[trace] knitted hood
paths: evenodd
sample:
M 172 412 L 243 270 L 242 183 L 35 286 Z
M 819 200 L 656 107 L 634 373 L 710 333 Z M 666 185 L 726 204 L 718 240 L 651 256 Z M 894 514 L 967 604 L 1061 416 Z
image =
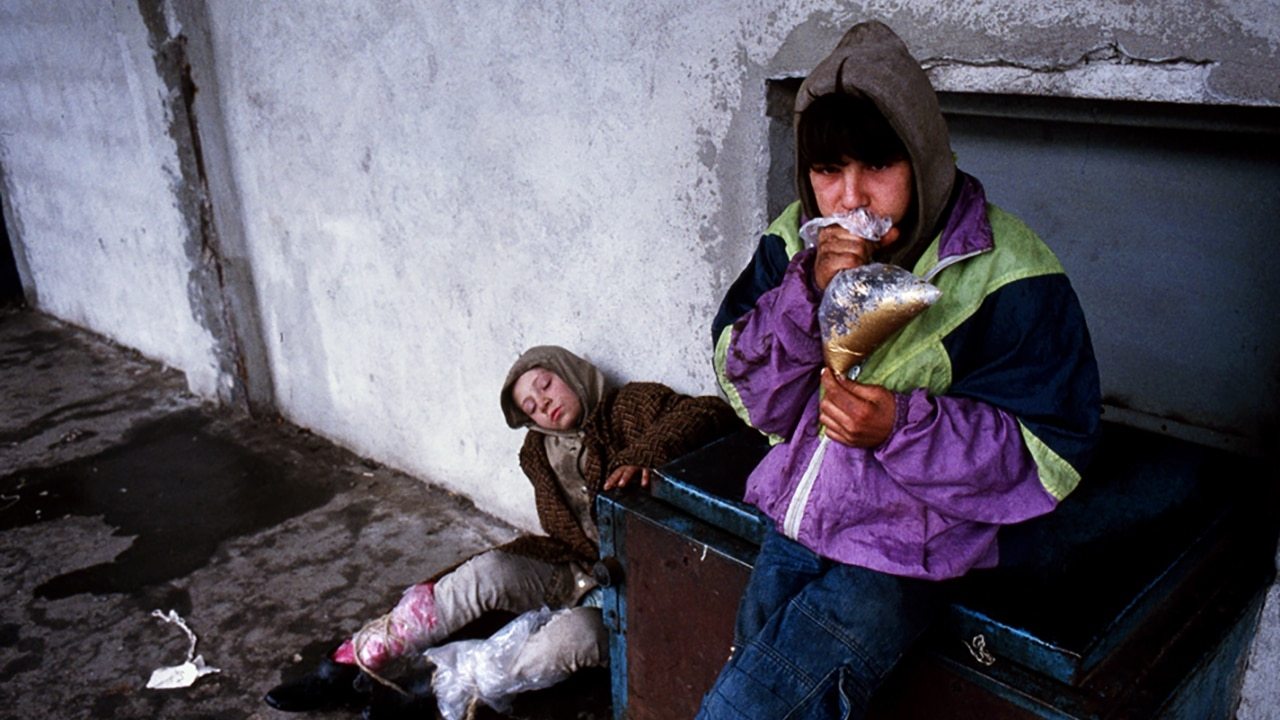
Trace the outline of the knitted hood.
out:
M 819 63 L 803 82 L 796 96 L 795 119 L 817 97 L 838 92 L 864 96 L 876 106 L 907 148 L 913 171 L 915 187 L 915 214 L 902 223 L 903 236 L 889 249 L 894 259 L 918 254 L 918 246 L 930 242 L 939 229 L 938 224 L 949 202 L 956 173 L 947 127 L 940 110 L 935 92 L 925 74 L 902 40 L 886 25 L 873 21 L 855 25 L 845 34 L 831 53 Z M 806 169 L 796 164 L 797 186 L 805 215 L 812 218 L 820 215 Z
M 515 404 L 511 394 L 512 387 L 522 374 L 535 367 L 542 367 L 555 373 L 574 391 L 582 405 L 582 414 L 579 424 L 585 421 L 606 393 L 606 381 L 604 375 L 592 364 L 562 347 L 548 345 L 532 347 L 524 352 L 514 363 L 507 375 L 501 390 L 501 406 L 508 425 L 512 428 L 524 427 L 547 434 L 561 434 L 537 426 L 530 417 Z M 575 434 L 581 431 L 579 427 L 564 434 Z

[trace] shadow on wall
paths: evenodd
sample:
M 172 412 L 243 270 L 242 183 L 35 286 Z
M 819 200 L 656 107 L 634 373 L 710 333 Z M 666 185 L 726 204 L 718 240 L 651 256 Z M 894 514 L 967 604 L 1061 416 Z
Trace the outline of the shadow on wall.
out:
M 24 295 L 9 237 L 7 226 L 4 222 L 0 220 L 0 308 L 15 307 L 22 307 L 25 303 Z

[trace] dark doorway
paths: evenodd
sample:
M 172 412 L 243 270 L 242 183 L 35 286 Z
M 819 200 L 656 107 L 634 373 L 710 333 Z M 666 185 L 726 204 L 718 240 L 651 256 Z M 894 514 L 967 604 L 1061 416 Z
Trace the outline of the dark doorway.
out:
M 25 300 L 20 277 L 17 270 L 14 254 L 11 246 L 6 223 L 0 217 L 0 308 L 7 307 L 19 307 L 25 304 Z

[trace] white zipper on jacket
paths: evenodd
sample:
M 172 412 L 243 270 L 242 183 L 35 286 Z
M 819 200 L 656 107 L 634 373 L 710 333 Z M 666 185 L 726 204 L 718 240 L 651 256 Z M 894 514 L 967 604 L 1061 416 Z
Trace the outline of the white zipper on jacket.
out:
M 823 460 L 829 439 L 827 435 L 823 434 L 815 451 L 794 493 L 784 518 L 783 531 L 786 536 L 793 540 L 798 539 L 798 534 L 808 500 Z
M 784 518 L 783 531 L 786 536 L 793 540 L 798 539 L 798 534 L 808 500 L 825 456 L 825 451 L 831 439 L 823 432 L 818 445 L 793 495 Z M 861 363 L 853 366 L 847 371 L 846 376 L 849 380 L 855 380 L 859 377 L 862 367 Z
M 952 256 L 940 261 L 925 274 L 923 278 L 925 282 L 932 282 L 932 279 L 941 271 L 959 262 L 991 251 L 992 248 L 983 248 L 969 253 Z

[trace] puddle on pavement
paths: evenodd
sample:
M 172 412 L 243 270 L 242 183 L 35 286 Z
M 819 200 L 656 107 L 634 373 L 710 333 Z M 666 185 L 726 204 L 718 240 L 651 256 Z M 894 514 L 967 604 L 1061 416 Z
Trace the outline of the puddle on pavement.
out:
M 205 565 L 222 542 L 270 527 L 327 503 L 334 491 L 327 482 L 299 479 L 276 459 L 256 454 L 239 445 L 207 433 L 208 420 L 197 411 L 180 412 L 139 428 L 121 444 L 100 454 L 53 467 L 19 472 L 0 479 L 0 532 L 68 516 L 100 516 L 121 536 L 136 536 L 131 546 L 109 563 L 90 566 L 51 579 L 36 589 L 36 594 L 49 600 L 85 593 L 126 593 L 185 576 Z

